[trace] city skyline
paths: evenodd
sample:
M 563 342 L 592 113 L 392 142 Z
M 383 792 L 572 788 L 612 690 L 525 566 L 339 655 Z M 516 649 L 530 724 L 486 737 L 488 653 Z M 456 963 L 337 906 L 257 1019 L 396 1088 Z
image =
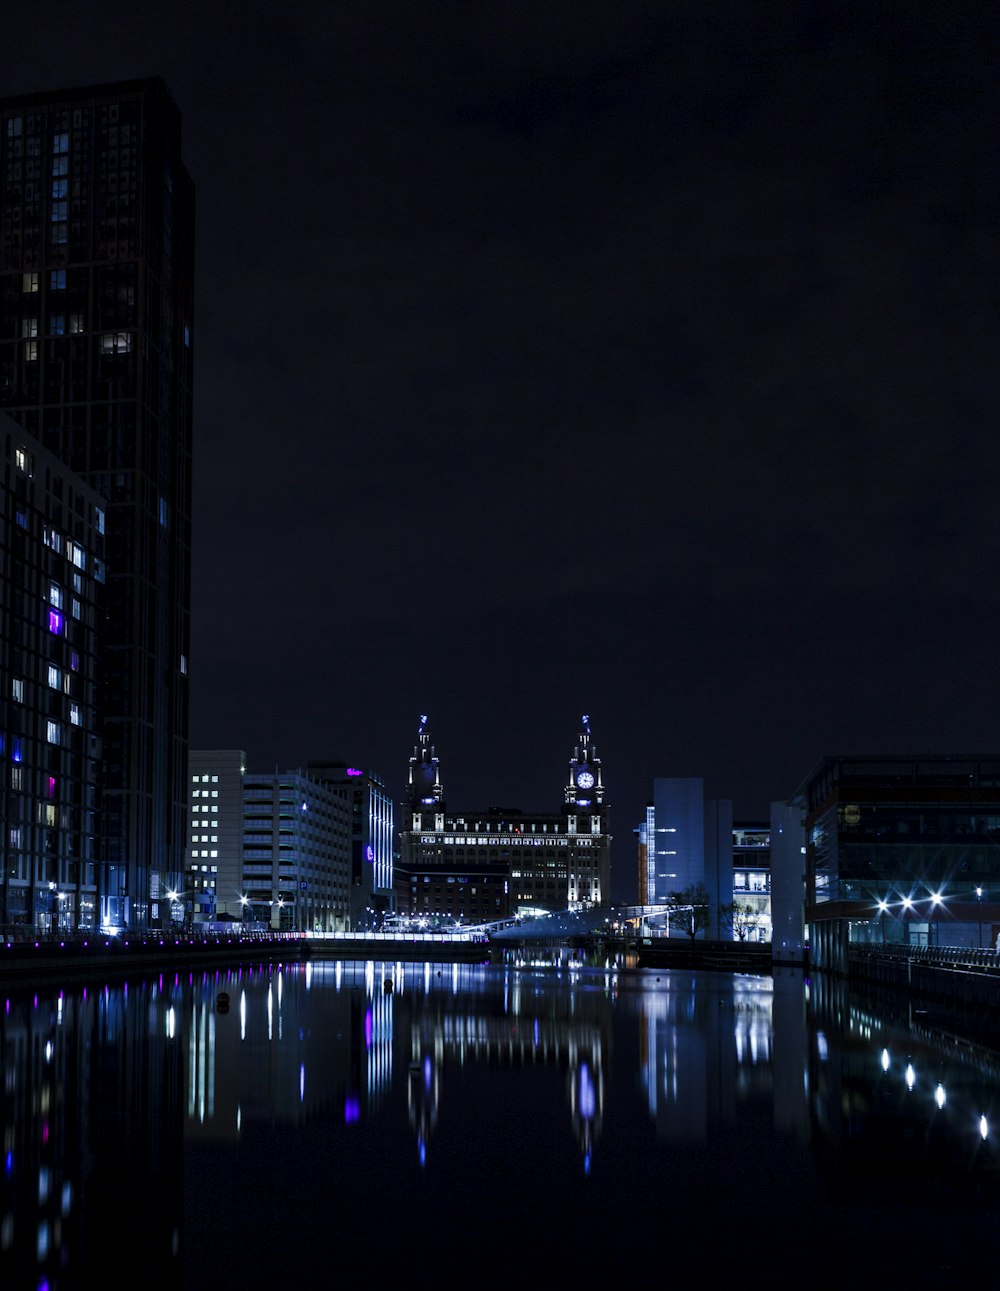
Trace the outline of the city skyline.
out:
M 162 74 L 182 114 L 183 155 L 196 189 L 191 747 L 241 747 L 261 770 L 342 755 L 377 770 L 398 797 L 419 715 L 428 713 L 454 805 L 544 809 L 557 800 L 580 714 L 589 712 L 605 771 L 616 871 L 631 870 L 632 834 L 657 776 L 704 776 L 709 796 L 733 799 L 736 818 L 763 819 L 828 753 L 988 752 L 993 745 L 989 690 L 998 613 L 988 595 L 999 528 L 991 481 L 997 465 L 995 177 L 988 160 L 997 100 L 988 57 L 996 13 L 972 2 L 939 13 L 800 7 L 593 5 L 515 16 L 486 8 L 378 15 L 365 6 L 290 7 L 275 28 L 269 7 L 246 5 L 238 25 L 194 5 L 132 7 L 98 30 L 85 13 L 45 1 L 6 22 L 0 96 Z

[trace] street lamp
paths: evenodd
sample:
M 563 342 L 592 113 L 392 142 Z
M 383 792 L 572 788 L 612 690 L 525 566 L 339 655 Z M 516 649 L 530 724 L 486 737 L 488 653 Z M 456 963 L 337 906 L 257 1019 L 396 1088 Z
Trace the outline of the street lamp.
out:
M 170 904 L 170 920 L 171 926 L 179 922 L 183 931 L 188 921 L 185 899 L 189 893 L 172 888 L 165 893 Z M 181 906 L 181 916 L 179 920 L 175 916 L 175 910 L 176 906 Z

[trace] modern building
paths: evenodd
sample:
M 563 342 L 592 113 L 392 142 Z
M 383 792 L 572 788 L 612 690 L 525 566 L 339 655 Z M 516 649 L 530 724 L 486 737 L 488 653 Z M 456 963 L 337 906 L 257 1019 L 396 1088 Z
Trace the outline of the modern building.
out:
M 193 349 L 194 190 L 181 158 L 181 117 L 162 80 L 146 79 L 0 99 L 0 408 L 106 499 L 106 625 L 101 646 L 101 689 L 103 833 L 100 859 L 101 923 L 138 929 L 166 925 L 172 914 L 165 893 L 181 886 L 186 844 Z
M 1000 933 L 1000 755 L 825 756 L 802 783 L 788 805 L 801 815 L 804 827 L 805 915 L 812 962 L 822 969 L 846 970 L 847 945 L 852 941 L 896 942 L 911 945 L 994 946 Z
M 723 936 L 731 934 L 737 940 L 771 942 L 770 825 L 768 821 L 737 822 L 733 825 L 733 883 L 731 899 L 722 898 L 722 906 L 730 905 L 731 914 L 719 921 Z
M 351 813 L 351 866 L 349 896 L 348 929 L 361 930 L 379 927 L 392 910 L 393 896 L 394 834 L 393 802 L 382 777 L 374 772 L 337 760 L 309 761 L 307 768 L 308 775 L 324 784 L 349 804 Z
M 706 799 L 703 779 L 699 777 L 667 777 L 654 779 L 652 803 L 647 806 L 646 819 L 640 828 L 640 846 L 645 850 L 639 897 L 640 905 L 669 905 L 674 896 L 701 885 L 707 893 L 708 921 L 703 934 L 709 939 L 720 938 L 719 906 L 732 900 L 733 884 L 733 812 L 731 800 Z
M 586 716 L 569 764 L 561 808 L 549 813 L 524 813 L 518 808 L 489 807 L 480 811 L 450 812 L 446 803 L 440 765 L 424 715 L 409 764 L 395 885 L 397 915 L 432 922 L 480 923 L 503 920 L 513 914 L 584 909 L 609 904 L 611 838 L 601 763 L 592 742 L 589 720 Z
M 12 420 L 0 413 L 0 688 L 0 927 L 7 931 L 62 932 L 97 931 L 100 888 L 100 779 L 102 722 L 98 697 L 105 616 L 105 500 Z
M 247 768 L 245 753 L 241 750 L 190 750 L 188 767 L 189 827 L 184 886 L 171 900 L 172 922 L 190 920 L 194 928 L 222 920 L 242 920 L 245 914 L 245 887 L 243 871 L 244 816 L 243 786 Z
M 277 931 L 313 933 L 349 930 L 352 827 L 352 811 L 350 801 L 328 785 L 299 769 L 271 775 L 245 775 L 243 779 L 244 815 L 243 860 L 244 891 L 240 899 L 248 921 Z

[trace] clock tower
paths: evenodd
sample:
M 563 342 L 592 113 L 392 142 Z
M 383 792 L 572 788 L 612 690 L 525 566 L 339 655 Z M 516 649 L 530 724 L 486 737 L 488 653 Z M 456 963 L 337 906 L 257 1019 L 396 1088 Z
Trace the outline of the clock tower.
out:
M 569 777 L 564 792 L 564 800 L 566 805 L 584 812 L 599 812 L 603 806 L 604 790 L 600 760 L 592 743 L 589 716 L 583 715 L 582 728 L 578 736 L 578 742 L 569 763 Z

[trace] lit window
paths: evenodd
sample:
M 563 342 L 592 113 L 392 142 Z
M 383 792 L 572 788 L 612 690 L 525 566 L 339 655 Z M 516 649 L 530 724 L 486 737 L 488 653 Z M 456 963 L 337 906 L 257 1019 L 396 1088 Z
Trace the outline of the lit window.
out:
M 66 289 L 66 269 L 57 269 L 50 272 L 50 283 L 49 281 L 50 290 L 54 291 Z
M 54 609 L 50 609 L 48 623 L 50 633 L 58 635 L 62 634 L 63 628 L 63 617 L 60 612 Z
M 131 352 L 131 334 L 127 332 L 106 332 L 101 335 L 100 342 L 101 353 L 105 355 L 116 354 L 125 354 Z
M 57 690 L 61 688 L 61 671 L 55 666 L 50 664 L 48 667 L 48 683 L 49 687 Z
M 29 317 L 24 317 L 21 321 L 21 334 L 22 338 L 29 338 L 36 337 L 38 333 L 38 322 L 37 318 Z
M 71 604 L 71 611 L 73 618 L 79 620 L 81 617 L 81 603 L 78 599 L 74 597 Z
M 70 705 L 69 714 L 71 724 L 75 726 L 80 726 L 81 722 L 80 710 L 78 704 L 74 703 Z
M 32 340 L 25 342 L 24 353 L 25 362 L 36 362 L 38 358 L 38 348 L 37 341 Z
M 47 742 L 56 745 L 60 744 L 61 740 L 61 732 L 59 724 L 51 720 L 47 721 Z
M 68 132 L 60 132 L 53 135 L 53 145 L 52 150 L 54 155 L 67 154 L 69 151 L 69 136 Z
M 22 291 L 25 293 L 37 293 L 39 289 L 39 276 L 37 272 L 27 272 L 22 274 Z
M 16 702 L 23 703 L 24 699 L 24 683 L 22 679 L 16 678 L 12 678 L 12 697 Z
M 105 532 L 105 512 L 99 507 L 94 507 L 94 524 L 98 533 L 103 535 Z
M 63 609 L 63 592 L 59 585 L 51 582 L 49 592 L 49 601 L 51 605 L 58 609 Z
M 84 317 L 82 313 L 78 312 L 74 312 L 69 314 L 69 334 L 78 334 L 84 332 Z
M 53 313 L 50 318 L 50 324 L 49 329 L 50 335 L 62 336 L 65 332 L 65 315 L 61 313 Z
M 27 470 L 27 462 L 26 453 L 23 448 L 17 448 L 15 451 L 15 459 L 17 469 L 23 472 Z

